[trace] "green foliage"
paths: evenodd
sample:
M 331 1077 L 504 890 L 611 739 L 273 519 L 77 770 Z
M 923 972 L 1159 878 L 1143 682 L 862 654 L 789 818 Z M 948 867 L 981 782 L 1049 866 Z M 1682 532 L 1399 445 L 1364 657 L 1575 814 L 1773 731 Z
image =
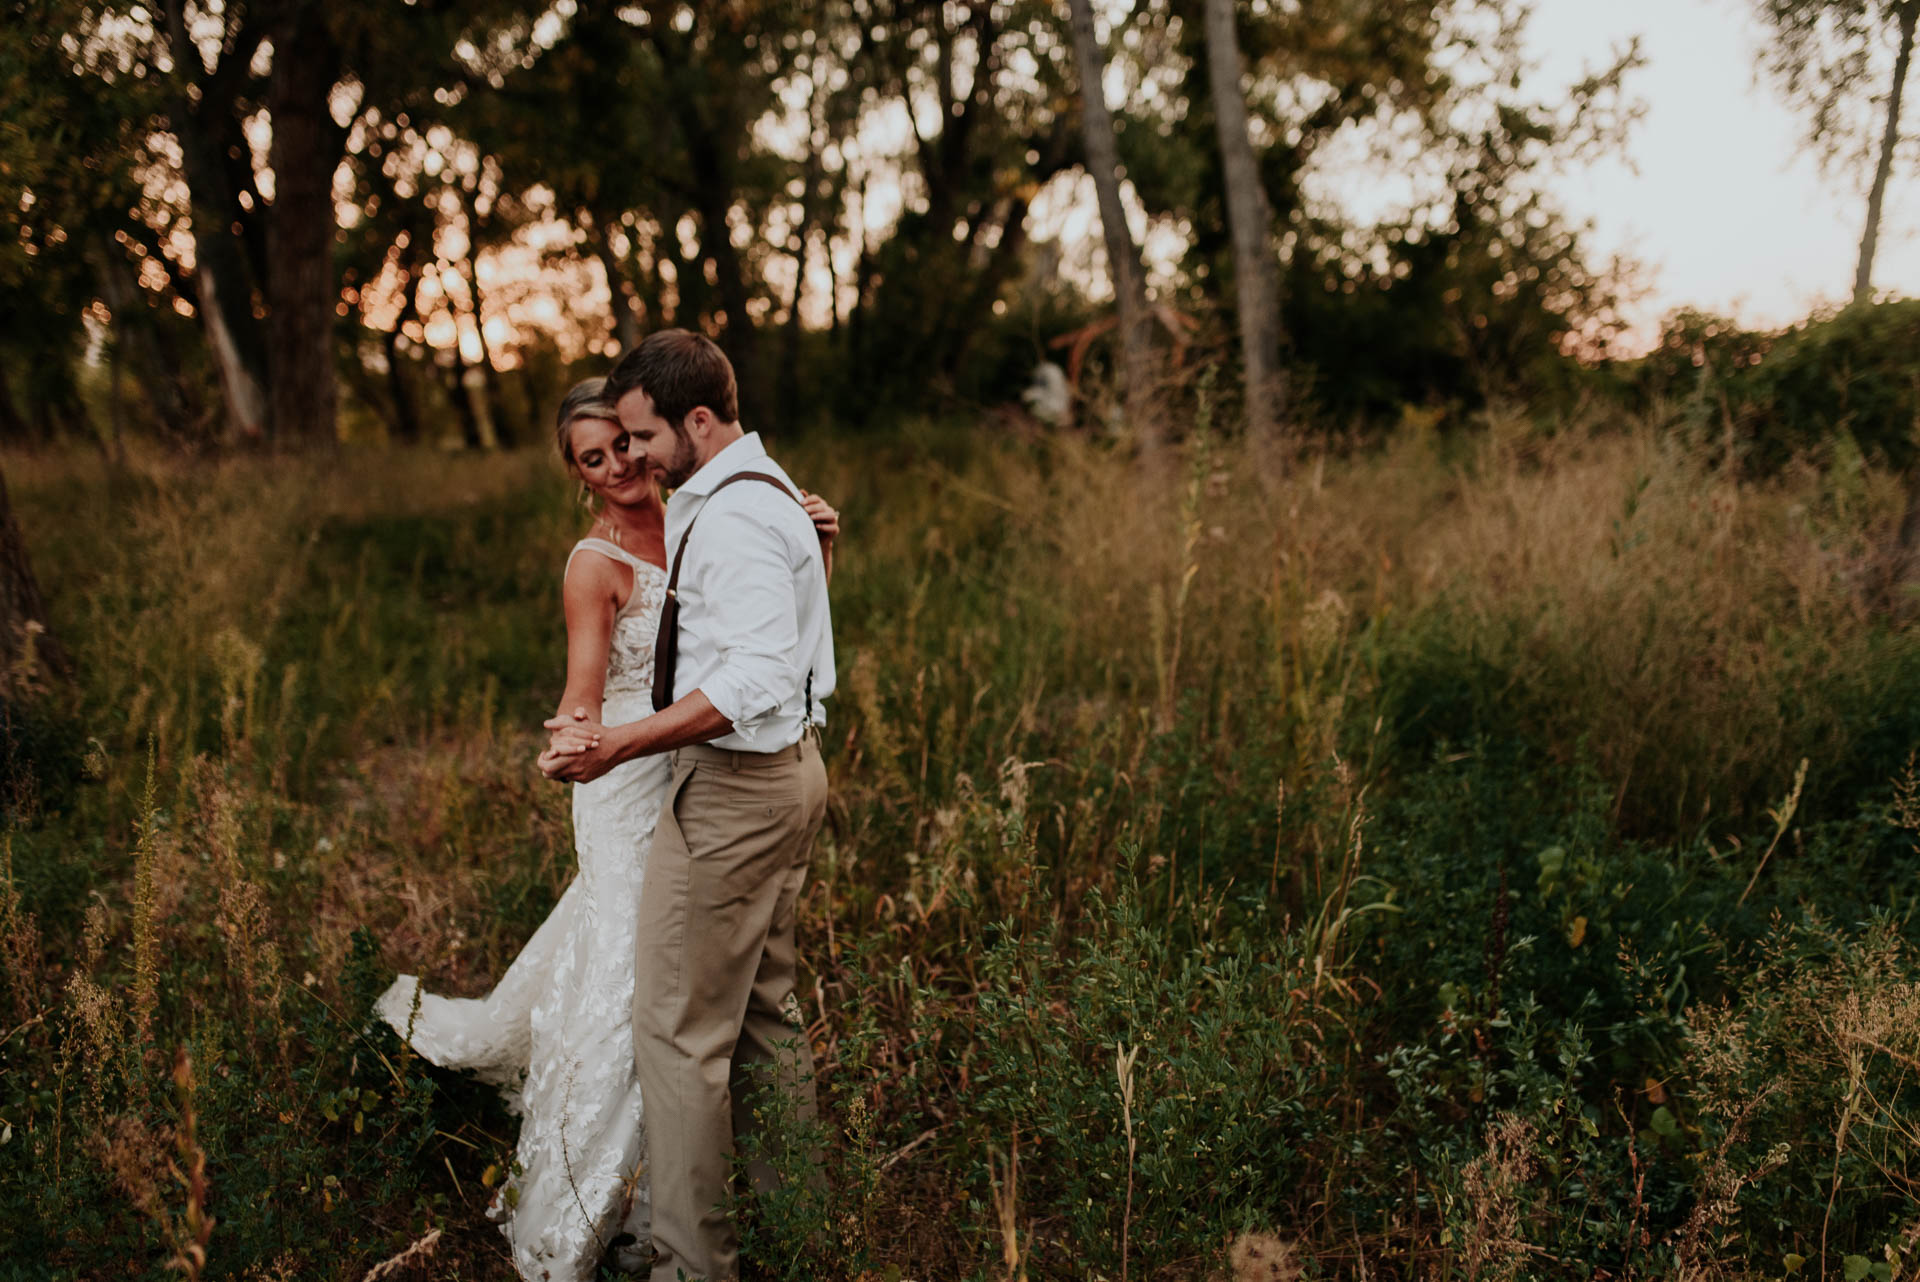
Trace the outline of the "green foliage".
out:
M 1728 997 L 1696 1012 L 1689 1042 L 1690 1122 L 1684 1145 L 1753 1185 L 1727 1213 L 1733 1229 L 1784 1237 L 1783 1245 L 1814 1260 L 1842 1255 L 1848 1278 L 1911 1269 L 1913 1208 L 1920 1189 L 1920 1088 L 1915 1088 L 1914 1065 L 1920 1053 L 1920 967 L 1913 958 L 1910 922 L 1877 912 L 1857 926 L 1842 928 L 1818 912 L 1774 926 Z
M 1659 347 L 1635 371 L 1643 393 L 1679 406 L 1691 431 L 1704 442 L 1731 444 L 1741 465 L 1753 475 L 1774 475 L 1795 458 L 1808 456 L 1831 463 L 1837 470 L 1857 469 L 1858 453 L 1905 468 L 1916 458 L 1916 427 L 1920 412 L 1920 300 L 1858 305 L 1771 333 L 1750 333 L 1720 319 L 1685 312 L 1667 323 Z
M 1307 1154 L 1325 1142 L 1329 1119 L 1322 1108 L 1333 1072 L 1323 1048 L 1337 1015 L 1317 1002 L 1300 935 L 1275 936 L 1265 905 L 1237 905 L 1228 929 L 1215 901 L 1187 906 L 1174 930 L 1147 905 L 1140 886 L 1125 884 L 1112 904 L 1095 897 L 1072 941 L 1047 925 L 1025 933 L 1006 922 L 980 964 L 980 996 L 967 1043 L 980 1049 L 966 1108 L 976 1156 L 975 1195 L 991 1198 L 995 1155 L 1020 1163 L 1022 1196 L 1064 1218 L 1063 1232 L 1033 1248 L 1028 1266 L 1041 1273 L 1118 1273 L 1124 1241 L 1142 1274 L 1208 1255 L 1225 1236 L 1279 1220 L 1311 1165 Z

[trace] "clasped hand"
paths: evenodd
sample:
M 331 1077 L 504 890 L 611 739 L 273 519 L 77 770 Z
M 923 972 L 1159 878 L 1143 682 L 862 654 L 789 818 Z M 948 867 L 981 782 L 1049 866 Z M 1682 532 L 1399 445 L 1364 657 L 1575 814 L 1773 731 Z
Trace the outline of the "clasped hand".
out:
M 577 708 L 571 716 L 556 715 L 542 724 L 550 731 L 549 745 L 537 759 L 538 768 L 549 778 L 574 782 L 586 782 L 599 778 L 616 764 L 610 748 L 605 745 L 606 727 L 588 718 L 585 708 Z

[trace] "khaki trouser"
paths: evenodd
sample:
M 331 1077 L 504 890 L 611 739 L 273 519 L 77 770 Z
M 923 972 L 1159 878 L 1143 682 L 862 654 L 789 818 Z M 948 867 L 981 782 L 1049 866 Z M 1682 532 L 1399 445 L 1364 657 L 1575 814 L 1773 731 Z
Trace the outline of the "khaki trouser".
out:
M 824 815 L 827 784 L 817 744 L 810 735 L 793 748 L 765 755 L 695 746 L 675 753 L 669 800 L 656 825 L 638 910 L 634 1035 L 637 1075 L 645 1112 L 655 1263 L 652 1282 L 737 1278 L 737 1239 L 725 1207 L 734 1135 L 754 1125 L 746 1098 L 755 1063 L 768 1063 L 802 1119 L 814 1117 L 812 1062 L 805 1032 L 784 1018 L 795 984 L 795 915 L 810 847 Z M 773 1176 L 761 1163 L 753 1172 L 756 1186 Z

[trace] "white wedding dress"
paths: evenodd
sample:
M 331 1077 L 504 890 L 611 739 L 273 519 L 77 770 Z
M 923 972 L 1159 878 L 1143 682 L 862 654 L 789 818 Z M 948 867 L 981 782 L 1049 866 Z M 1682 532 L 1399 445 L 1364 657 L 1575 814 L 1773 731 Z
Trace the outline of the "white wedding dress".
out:
M 579 871 L 549 915 L 486 999 L 456 999 L 420 994 L 417 978 L 403 974 L 379 999 L 376 1010 L 426 1059 L 445 1068 L 465 1069 L 502 1088 L 510 1109 L 521 1117 L 516 1171 L 503 1183 L 488 1212 L 507 1234 L 517 1269 L 528 1282 L 591 1282 L 604 1252 L 623 1233 L 636 1241 L 618 1254 L 622 1262 L 635 1259 L 649 1229 L 642 1104 L 634 1074 L 631 1008 L 634 994 L 635 924 L 645 857 L 670 777 L 666 757 L 646 757 L 617 766 L 600 779 L 573 787 L 573 819 Z M 668 575 L 607 541 L 586 538 L 573 549 L 607 556 L 634 568 L 634 590 L 614 622 L 604 694 L 602 723 L 617 725 L 650 714 L 654 643 Z

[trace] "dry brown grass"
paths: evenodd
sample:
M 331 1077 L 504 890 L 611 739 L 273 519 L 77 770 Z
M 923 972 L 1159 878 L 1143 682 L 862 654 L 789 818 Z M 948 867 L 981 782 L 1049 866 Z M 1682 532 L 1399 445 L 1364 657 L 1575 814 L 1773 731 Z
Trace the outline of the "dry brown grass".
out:
M 895 681 L 953 681 L 953 673 L 901 670 L 891 658 L 915 652 L 940 606 L 927 598 L 964 584 L 1000 598 L 1000 617 L 974 615 L 966 654 L 1047 644 L 1028 665 L 1032 701 L 1055 729 L 1109 725 L 1129 711 L 1110 702 L 1115 688 L 1134 692 L 1165 726 L 1171 699 L 1209 688 L 1217 674 L 1265 671 L 1302 716 L 1301 762 L 1326 759 L 1339 719 L 1372 694 L 1352 639 L 1365 627 L 1436 636 L 1511 676 L 1510 692 L 1538 737 L 1569 757 L 1583 752 L 1629 803 L 1674 821 L 1712 807 L 1754 810 L 1783 793 L 1797 759 L 1831 760 L 1853 728 L 1809 691 L 1860 692 L 1887 622 L 1871 611 L 1871 588 L 1901 511 L 1900 479 L 1883 471 L 1795 468 L 1764 484 L 1724 478 L 1706 456 L 1643 424 L 1537 433 L 1519 415 L 1492 413 L 1478 439 L 1457 443 L 1410 431 L 1362 458 L 1307 458 L 1278 475 L 1235 447 L 1216 447 L 1159 481 L 1077 440 L 1049 444 L 1038 468 L 1023 449 L 984 452 L 961 473 L 930 464 L 891 477 L 893 512 L 940 512 L 939 520 L 877 520 L 851 502 L 850 574 L 875 565 L 918 565 L 923 586 L 866 656 L 852 655 L 855 697 L 909 704 L 908 689 L 869 690 L 879 655 Z M 987 584 L 955 552 L 986 538 L 1003 547 Z

